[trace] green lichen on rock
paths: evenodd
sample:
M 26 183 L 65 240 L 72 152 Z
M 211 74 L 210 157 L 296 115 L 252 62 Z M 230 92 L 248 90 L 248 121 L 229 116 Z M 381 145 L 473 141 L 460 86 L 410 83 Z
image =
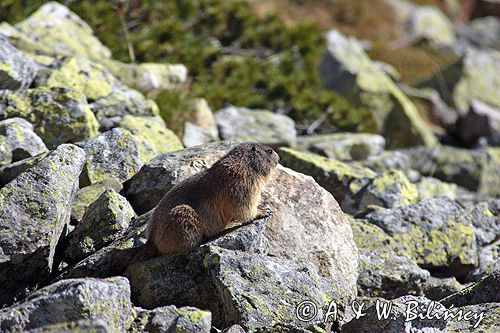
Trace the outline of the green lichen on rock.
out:
M 15 117 L 21 117 L 27 120 L 35 126 L 35 131 L 42 139 L 49 149 L 64 143 L 72 143 L 96 136 L 98 133 L 98 123 L 87 103 L 86 97 L 80 92 L 65 88 L 52 88 L 43 87 L 18 92 L 9 92 L 0 96 L 0 119 Z
M 423 200 L 435 197 L 445 196 L 455 200 L 457 192 L 457 185 L 455 184 L 443 182 L 437 179 L 430 177 L 422 177 L 419 182 L 416 183 L 416 185 L 419 197 L 419 200 Z
M 183 149 L 183 146 L 179 138 L 170 130 L 166 128 L 162 119 L 157 117 L 143 117 L 127 115 L 120 121 L 119 126 L 130 131 L 136 139 L 139 146 L 140 157 L 143 163 L 147 163 L 154 157 L 161 154 L 178 150 Z
M 354 196 L 376 176 L 374 172 L 357 164 L 348 164 L 332 159 L 308 152 L 303 152 L 287 148 L 280 148 L 279 152 L 282 165 L 311 176 L 323 187 L 331 193 L 332 193 L 341 206 L 344 211 L 351 212 L 356 211 L 354 204 Z

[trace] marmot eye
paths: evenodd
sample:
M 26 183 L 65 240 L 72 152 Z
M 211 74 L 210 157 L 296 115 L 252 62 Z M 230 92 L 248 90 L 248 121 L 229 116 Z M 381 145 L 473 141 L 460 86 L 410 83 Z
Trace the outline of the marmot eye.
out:
M 273 152 L 273 150 L 272 149 L 268 149 L 266 152 L 271 155 Z

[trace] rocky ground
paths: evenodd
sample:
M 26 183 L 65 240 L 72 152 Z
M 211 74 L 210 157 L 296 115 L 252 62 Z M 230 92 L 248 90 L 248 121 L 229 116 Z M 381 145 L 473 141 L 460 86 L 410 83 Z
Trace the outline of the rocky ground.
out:
M 189 83 L 188 69 L 183 64 L 127 63 L 115 60 L 87 23 L 60 3 L 47 3 L 20 23 L 0 23 L 0 332 L 430 332 L 500 332 L 500 44 L 500 18 L 480 16 L 469 23 L 453 24 L 438 8 L 391 0 L 386 2 L 396 11 L 404 43 L 430 42 L 436 49 L 454 54 L 458 60 L 415 86 L 401 85 L 396 68 L 370 58 L 364 42 L 334 30 L 328 31 L 319 70 L 324 87 L 343 96 L 363 114 L 356 128 L 371 128 L 370 132 L 325 132 L 324 121 L 341 124 L 343 115 L 329 108 L 305 129 L 301 120 L 278 110 L 254 109 L 244 105 L 226 105 L 213 113 L 204 97 L 190 98 L 181 104 L 191 116 L 184 122 L 181 135 L 166 127 L 164 105 L 153 101 L 156 91 L 172 91 Z M 157 258 L 131 266 L 123 274 L 115 264 L 145 242 L 145 228 L 156 204 L 173 186 L 189 176 L 212 165 L 238 141 L 259 141 L 274 147 L 282 160 L 264 191 L 262 200 L 272 208 L 272 216 L 225 234 L 193 250 L 189 255 Z M 393 306 L 387 317 L 379 316 L 383 303 Z M 495 13 L 495 1 L 478 9 Z M 307 135 L 321 127 L 323 134 Z

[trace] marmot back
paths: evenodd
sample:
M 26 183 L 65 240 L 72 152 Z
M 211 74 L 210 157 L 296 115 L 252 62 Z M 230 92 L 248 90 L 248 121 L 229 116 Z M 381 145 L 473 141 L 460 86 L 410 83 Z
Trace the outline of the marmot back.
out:
M 157 255 L 189 253 L 192 249 L 204 240 L 212 237 L 223 231 L 231 221 L 246 222 L 255 219 L 261 212 L 258 208 L 261 198 L 261 190 L 267 184 L 270 175 L 279 161 L 278 155 L 270 148 L 264 145 L 256 143 L 243 143 L 236 146 L 220 159 L 210 168 L 200 172 L 186 179 L 174 187 L 164 196 L 155 209 L 148 226 L 148 239 L 137 259 L 142 260 Z

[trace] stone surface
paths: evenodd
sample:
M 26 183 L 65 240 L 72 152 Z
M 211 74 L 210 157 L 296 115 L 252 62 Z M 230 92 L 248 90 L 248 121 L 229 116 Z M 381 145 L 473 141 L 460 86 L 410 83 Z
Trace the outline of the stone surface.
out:
M 183 134 L 182 139 L 183 144 L 187 147 L 192 147 L 208 143 L 213 142 L 218 140 L 218 131 L 216 137 L 208 130 L 204 128 L 190 122 L 185 122 Z
M 444 278 L 439 278 L 431 276 L 425 285 L 424 290 L 424 294 L 426 298 L 436 301 L 440 300 L 463 289 L 463 287 L 454 277 Z
M 438 197 L 445 196 L 449 198 L 454 200 L 457 196 L 457 186 L 458 185 L 444 182 L 432 177 L 421 177 L 421 179 L 415 184 L 417 188 L 418 196 L 419 201 L 423 200 Z
M 414 259 L 408 256 L 403 248 L 396 239 L 392 237 L 379 227 L 361 220 L 356 220 L 351 223 L 353 231 L 353 235 L 359 252 L 359 275 L 357 283 L 358 287 L 358 296 L 375 297 L 382 297 L 390 299 L 396 298 L 408 294 L 421 295 L 428 282 L 430 276 L 429 272 L 420 268 Z
M 272 146 L 294 146 L 296 141 L 296 133 L 294 121 L 289 116 L 281 115 L 265 110 L 254 110 L 230 106 L 215 113 L 215 117 L 217 122 L 221 139 L 239 142 L 248 141 L 253 141 L 263 143 Z
M 354 105 L 360 105 L 373 111 L 379 129 L 387 141 L 387 146 L 393 148 L 420 145 L 433 146 L 438 142 L 419 114 L 415 106 L 397 86 L 387 74 L 371 61 L 358 41 L 352 38 L 348 38 L 334 30 L 330 30 L 326 36 L 328 49 L 320 67 L 320 73 L 325 87 L 346 96 Z
M 15 90 L 18 89 L 24 89 L 29 88 L 37 73 L 37 65 L 28 57 L 9 43 L 6 38 L 2 37 L 0 33 L 0 90 L 5 89 Z
M 381 210 L 373 212 L 364 217 L 367 221 L 378 226 L 398 241 L 405 248 L 408 255 L 416 260 L 420 267 L 437 270 L 442 270 L 458 277 L 463 277 L 477 265 L 477 253 L 476 240 L 472 224 L 472 218 L 464 209 L 455 202 L 445 197 L 423 200 L 411 206 L 401 207 L 389 210 Z
M 53 269 L 54 254 L 56 246 L 70 219 L 71 204 L 78 187 L 78 178 L 86 158 L 83 150 L 71 144 L 66 144 L 60 146 L 28 170 L 9 183 L 0 190 L 0 241 L 0 280 L 1 284 L 0 303 L 9 302 L 20 289 L 47 278 Z
M 122 182 L 132 177 L 139 170 L 142 165 L 140 158 L 138 144 L 135 138 L 129 131 L 119 128 L 115 128 L 95 137 L 78 144 L 86 151 L 87 159 L 84 170 L 80 179 L 80 186 L 86 186 L 106 179 L 113 178 Z
M 91 333 L 113 333 L 113 331 L 106 322 L 100 319 L 90 320 L 82 319 L 82 320 L 66 322 L 49 325 L 45 325 L 37 328 L 31 329 L 26 332 L 33 333 L 51 333 L 55 332 L 60 333 L 86 332 Z
M 42 154 L 29 158 L 25 159 L 0 167 L 0 185 L 4 185 L 14 179 L 20 174 L 30 168 L 47 155 L 47 153 L 42 153 Z M 1 143 L 2 137 L 0 137 L 0 143 Z M 11 160 L 11 153 L 9 157 Z M 9 146 L 9 152 L 11 152 Z
M 439 302 L 448 307 L 452 305 L 456 307 L 467 305 L 473 305 L 485 303 L 500 303 L 500 270 L 498 270 L 465 288 L 460 291 L 445 298 Z
M 112 189 L 108 189 L 100 195 L 98 199 L 89 206 L 82 219 L 76 226 L 75 230 L 68 235 L 69 239 L 69 244 L 65 251 L 65 260 L 69 262 L 76 262 L 104 247 L 116 239 L 128 229 L 130 221 L 135 215 L 134 211 L 126 199 Z
M 178 137 L 171 130 L 167 129 L 162 119 L 158 117 L 142 117 L 129 115 L 125 115 L 122 119 L 119 124 L 120 127 L 128 130 L 134 135 L 139 146 L 139 150 L 142 162 L 145 163 L 149 162 L 152 158 L 158 155 L 169 152 L 184 149 L 183 145 Z
M 477 281 L 487 275 L 491 274 L 495 271 L 500 270 L 500 239 L 490 244 L 482 247 L 478 251 L 479 260 L 479 264 L 477 268 L 470 272 L 467 278 L 468 281 Z
M 494 242 L 495 240 L 500 239 L 500 200 L 491 200 L 487 202 L 481 202 L 475 205 L 470 211 L 478 245 L 483 246 Z
M 467 111 L 472 100 L 478 100 L 497 108 L 500 108 L 500 96 L 498 92 L 500 88 L 500 52 L 495 50 L 488 49 L 480 50 L 469 48 L 465 53 L 456 63 L 438 72 L 433 78 L 422 83 L 421 85 L 431 87 L 437 90 L 445 100 L 463 114 Z
M 34 127 L 24 119 L 20 118 L 10 118 L 0 122 L 0 136 L 4 136 L 11 150 L 12 162 L 15 162 L 20 160 L 38 155 L 47 151 L 47 148 L 39 136 L 34 133 Z
M 19 117 L 23 118 L 34 125 L 36 134 L 40 136 L 49 149 L 51 149 L 63 143 L 73 143 L 98 135 L 98 124 L 93 114 L 90 109 L 85 96 L 80 92 L 65 88 L 52 88 L 42 87 L 39 88 L 14 92 L 8 92 L 0 95 L 0 119 Z
M 137 314 L 132 330 L 139 332 L 182 332 L 211 333 L 211 320 L 212 314 L 208 311 L 203 311 L 193 307 L 184 307 L 178 308 L 172 305 L 168 306 L 160 307 L 152 310 L 145 310 L 140 308 L 136 308 Z
M 458 127 L 458 133 L 460 137 L 466 144 L 471 145 L 475 144 L 481 137 L 495 139 L 500 138 L 500 107 L 494 108 L 486 104 L 476 100 L 472 100 L 468 112 L 459 120 Z
M 364 133 L 337 133 L 333 134 L 298 137 L 298 146 L 294 149 L 303 150 L 307 150 L 329 158 L 337 159 L 342 161 L 359 160 L 363 160 L 372 155 L 376 155 L 384 150 L 385 144 L 385 139 L 380 135 Z
M 108 279 L 73 279 L 60 281 L 39 290 L 32 294 L 23 302 L 0 311 L 0 329 L 4 332 L 17 332 L 31 329 L 46 325 L 61 323 L 83 319 L 101 319 L 114 331 L 124 332 L 131 324 L 134 314 L 134 310 L 130 301 L 130 287 L 127 280 L 121 276 Z
M 487 17 L 477 18 L 465 25 L 458 26 L 457 31 L 458 36 L 461 42 L 465 43 L 464 47 L 467 47 L 471 45 L 480 48 L 492 48 L 500 51 L 500 40 L 497 38 L 500 34 L 500 19 L 497 17 L 489 16 Z

